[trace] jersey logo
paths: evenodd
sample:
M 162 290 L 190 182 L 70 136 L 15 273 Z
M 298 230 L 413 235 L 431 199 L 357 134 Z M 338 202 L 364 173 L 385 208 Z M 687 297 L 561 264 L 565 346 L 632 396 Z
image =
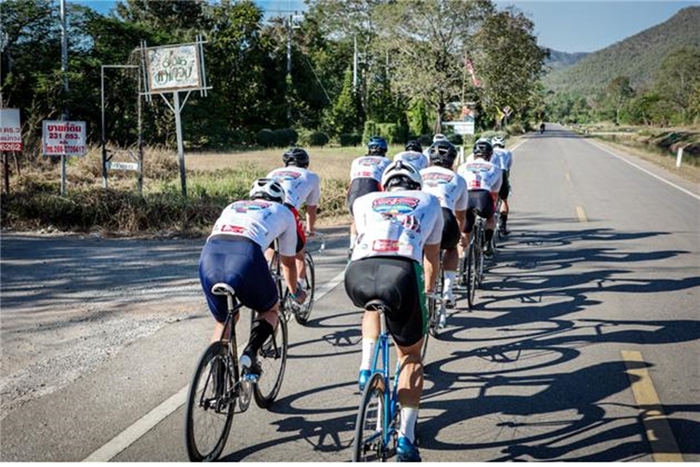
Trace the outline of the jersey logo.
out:
M 377 158 L 373 157 L 374 158 L 366 158 L 359 160 L 359 164 L 363 166 L 375 166 L 379 165 L 383 162 L 382 159 Z
M 249 211 L 258 211 L 266 209 L 270 207 L 271 203 L 266 201 L 260 200 L 249 200 L 245 201 L 241 201 L 237 202 L 232 205 L 232 209 L 237 213 L 245 213 Z
M 277 181 L 284 180 L 294 180 L 298 179 L 301 175 L 301 173 L 287 170 L 283 170 L 281 171 L 275 172 L 272 177 L 274 179 Z
M 376 252 L 398 252 L 399 248 L 399 243 L 395 240 L 391 240 L 385 239 L 387 240 L 375 240 L 372 246 L 372 250 Z
M 409 213 L 415 210 L 416 206 L 420 203 L 420 200 L 412 197 L 397 196 L 395 197 L 381 197 L 374 200 L 372 204 L 372 208 L 375 212 L 382 213 L 394 213 L 398 214 L 405 213 Z
M 223 232 L 235 234 L 241 234 L 245 233 L 246 229 L 244 227 L 232 225 L 225 224 L 220 227 L 220 231 Z
M 421 174 L 423 181 L 434 181 L 438 183 L 449 183 L 453 179 L 453 175 L 449 174 L 434 172 L 430 172 L 432 173 Z

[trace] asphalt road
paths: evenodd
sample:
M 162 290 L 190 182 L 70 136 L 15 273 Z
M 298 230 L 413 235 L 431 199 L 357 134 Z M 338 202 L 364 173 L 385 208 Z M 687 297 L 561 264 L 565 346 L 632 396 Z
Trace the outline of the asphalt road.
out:
M 700 460 L 700 189 L 637 159 L 552 126 L 546 133 L 529 135 L 514 151 L 511 236 L 501 244 L 497 262 L 489 267 L 475 310 L 468 313 L 465 298 L 460 299 L 439 341 L 431 340 L 427 359 L 425 391 L 418 425 L 424 461 L 609 461 Z M 34 235 L 2 232 L 0 339 L 2 344 L 0 461 L 185 461 L 182 404 L 192 371 L 208 340 L 211 324 L 197 281 L 197 261 L 203 240 L 100 239 L 95 237 Z M 253 406 L 244 414 L 236 414 L 223 461 L 348 461 L 359 394 L 356 384 L 360 353 L 360 313 L 346 297 L 342 281 L 347 243 L 346 228 L 329 229 L 327 252 L 315 256 L 320 297 L 307 328 L 290 323 L 290 355 L 280 396 L 270 411 Z

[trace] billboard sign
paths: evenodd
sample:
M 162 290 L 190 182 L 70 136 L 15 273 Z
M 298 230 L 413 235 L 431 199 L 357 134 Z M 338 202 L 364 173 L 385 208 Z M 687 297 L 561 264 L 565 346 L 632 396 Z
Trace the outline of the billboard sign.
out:
M 42 146 L 44 156 L 83 156 L 87 153 L 86 136 L 86 123 L 83 121 L 45 121 L 43 123 Z
M 198 44 L 185 44 L 173 46 L 148 48 L 145 55 L 149 90 L 152 93 L 170 92 L 184 90 L 198 90 L 204 87 L 200 68 L 201 60 L 199 55 L 201 49 Z
M 22 141 L 20 115 L 19 109 L 0 109 L 0 151 L 22 151 L 23 145 Z

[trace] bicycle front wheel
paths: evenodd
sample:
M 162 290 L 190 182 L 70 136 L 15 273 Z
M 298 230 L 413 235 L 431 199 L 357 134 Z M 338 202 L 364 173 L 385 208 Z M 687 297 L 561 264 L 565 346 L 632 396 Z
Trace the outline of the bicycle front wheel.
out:
M 299 324 L 304 325 L 307 323 L 314 304 L 315 292 L 315 265 L 312 256 L 307 250 L 305 253 L 306 279 L 306 289 L 307 297 L 305 302 L 297 307 L 295 314 L 295 319 Z
M 468 306 L 469 310 L 473 309 L 475 297 L 475 293 L 477 286 L 477 250 L 478 247 L 476 242 L 470 242 L 466 260 L 466 282 Z
M 192 379 L 186 403 L 185 424 L 185 443 L 190 461 L 214 461 L 219 457 L 226 443 L 231 426 L 234 413 L 235 399 L 233 387 L 234 381 L 231 368 L 230 359 L 226 345 L 221 342 L 215 342 L 209 346 L 200 359 L 195 373 Z
M 277 329 L 263 345 L 258 354 L 258 363 L 260 367 L 260 375 L 255 386 L 254 395 L 257 405 L 262 408 L 266 408 L 270 407 L 279 393 L 283 379 L 286 367 L 288 344 L 288 330 L 286 321 L 280 316 L 278 323 Z
M 387 446 L 384 442 L 386 438 L 384 416 L 384 380 L 380 373 L 374 373 L 367 383 L 363 392 L 357 415 L 353 444 L 353 462 L 366 462 L 385 461 L 387 457 Z

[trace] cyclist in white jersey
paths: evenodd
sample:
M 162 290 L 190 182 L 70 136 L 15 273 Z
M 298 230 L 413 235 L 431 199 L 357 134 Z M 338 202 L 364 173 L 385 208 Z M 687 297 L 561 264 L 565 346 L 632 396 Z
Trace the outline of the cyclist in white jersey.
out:
M 419 171 L 427 167 L 430 163 L 429 156 L 423 153 L 421 145 L 417 141 L 413 140 L 407 143 L 405 147 L 405 151 L 396 154 L 393 159 L 394 162 L 400 160 L 408 163 Z
M 444 278 L 445 276 L 443 298 L 447 308 L 454 308 L 455 301 L 452 289 L 457 272 L 459 256 L 457 248 L 464 228 L 468 198 L 466 182 L 461 176 L 454 172 L 453 167 L 457 154 L 456 148 L 447 140 L 439 140 L 431 145 L 429 153 L 432 166 L 421 170 L 421 176 L 423 180 L 423 190 L 436 196 L 440 202 L 443 212 L 444 224 L 441 245 L 441 249 L 445 250 L 443 260 Z M 444 316 L 441 316 L 440 324 L 444 326 Z
M 306 268 L 304 258 L 306 238 L 306 232 L 311 236 L 315 234 L 315 227 L 318 205 L 320 198 L 320 180 L 317 174 L 308 169 L 309 163 L 309 155 L 304 149 L 296 147 L 290 149 L 284 153 L 283 160 L 285 167 L 276 169 L 267 174 L 267 178 L 272 178 L 282 185 L 285 191 L 285 205 L 293 212 L 297 222 L 297 243 L 296 250 L 297 268 L 299 272 L 299 277 L 305 287 L 309 284 L 306 278 Z M 300 217 L 299 212 L 303 204 L 306 204 L 306 231 Z
M 382 184 L 385 191 L 368 194 L 356 200 L 353 206 L 358 234 L 357 242 L 345 274 L 345 290 L 355 306 L 365 309 L 369 302 L 376 299 L 384 301 L 390 308 L 386 313 L 387 328 L 394 340 L 402 367 L 398 383 L 398 390 L 401 412 L 397 453 L 399 460 L 420 460 L 415 443 L 415 427 L 423 384 L 423 368 L 421 358 L 421 348 L 427 325 L 426 302 L 424 292 L 432 293 L 439 267 L 439 254 L 443 223 L 439 201 L 431 194 L 421 191 L 422 180 L 419 171 L 401 160 L 390 164 L 383 175 Z M 362 325 L 362 357 L 358 382 L 362 390 L 370 376 L 371 362 L 380 331 L 379 313 L 365 310 Z
M 257 353 L 276 327 L 278 319 L 279 298 L 276 286 L 263 253 L 275 239 L 279 239 L 279 249 L 284 279 L 295 300 L 302 304 L 307 296 L 304 290 L 297 287 L 297 270 L 295 261 L 296 231 L 296 222 L 291 211 L 282 205 L 286 196 L 281 185 L 271 179 L 263 178 L 255 181 L 250 192 L 250 200 L 237 201 L 224 208 L 202 250 L 199 262 L 200 281 L 211 313 L 216 322 L 211 341 L 220 339 L 228 311 L 226 296 L 212 294 L 212 286 L 219 282 L 225 282 L 235 289 L 237 299 L 245 306 L 257 312 L 257 320 L 252 324 L 249 342 L 240 360 L 242 366 L 257 371 L 256 358 Z
M 487 219 L 485 234 L 486 243 L 484 253 L 488 256 L 492 255 L 491 242 L 495 227 L 495 202 L 502 183 L 502 172 L 500 167 L 490 162 L 493 152 L 493 148 L 489 140 L 478 140 L 473 147 L 472 158 L 458 168 L 458 173 L 466 180 L 469 198 L 466 217 L 464 245 L 468 243 L 475 219 L 474 210 L 478 211 L 479 215 Z
M 502 200 L 499 219 L 501 224 L 497 227 L 502 235 L 508 235 L 509 233 L 506 226 L 509 214 L 509 205 L 508 200 L 511 188 L 510 183 L 510 171 L 512 166 L 513 158 L 512 151 L 505 149 L 505 141 L 503 137 L 495 136 L 491 140 L 494 153 L 493 159 L 498 160 L 497 165 L 500 165 L 503 172 L 503 182 L 498 196 Z
M 388 149 L 388 145 L 385 139 L 377 136 L 371 138 L 367 144 L 367 155 L 359 157 L 353 160 L 350 171 L 350 185 L 346 199 L 347 205 L 351 215 L 353 215 L 352 206 L 356 199 L 368 193 L 382 190 L 381 183 L 381 178 L 384 171 L 391 161 L 386 156 Z M 349 257 L 352 253 L 352 249 L 357 237 L 354 219 L 351 223 Z

